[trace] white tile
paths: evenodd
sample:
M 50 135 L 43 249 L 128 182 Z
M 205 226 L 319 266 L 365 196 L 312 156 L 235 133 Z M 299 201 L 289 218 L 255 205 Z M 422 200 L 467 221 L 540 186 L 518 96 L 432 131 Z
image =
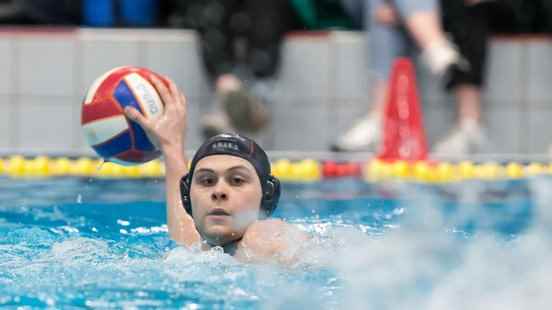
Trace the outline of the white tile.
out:
M 71 110 L 73 121 L 71 126 L 73 133 L 71 144 L 72 153 L 80 154 L 84 154 L 95 155 L 93 150 L 85 141 L 81 123 L 81 116 L 82 106 L 80 102 L 72 105 Z
M 0 94 L 0 106 L 5 105 L 17 105 L 17 96 L 12 96 L 8 95 Z
M 0 36 L 0 94 L 5 95 L 14 93 L 14 75 L 15 73 L 14 66 L 13 41 L 11 37 Z
M 456 123 L 456 105 L 452 102 L 444 102 L 440 100 L 436 102 L 427 102 L 423 106 L 423 122 L 427 139 L 428 146 L 431 150 L 440 140 L 445 138 L 448 133 L 452 130 Z
M 330 141 L 328 133 L 333 125 L 330 120 L 328 104 L 319 100 L 299 98 L 295 98 L 291 101 L 281 102 L 273 108 L 274 123 L 271 124 L 274 137 L 274 150 L 322 151 L 327 150 Z M 317 102 L 314 104 L 309 104 L 306 102 Z
M 74 97 L 20 97 L 19 102 L 16 120 L 17 139 L 15 143 L 16 147 L 21 151 L 27 150 L 49 152 L 70 152 L 74 147 L 75 123 L 79 121 L 75 119 L 73 107 Z
M 528 103 L 532 105 L 540 103 L 544 103 L 544 107 L 548 106 L 549 108 L 552 101 L 552 89 L 551 85 L 552 77 L 552 60 L 550 56 L 552 55 L 552 43 L 547 40 L 545 41 L 529 41 L 527 44 L 527 55 L 528 67 L 527 78 L 523 81 L 526 85 L 527 89 L 527 97 Z
M 294 37 L 288 38 L 284 43 L 278 82 L 276 86 L 278 92 L 284 96 L 292 98 L 297 96 L 319 98 L 329 98 L 334 96 L 335 91 L 333 85 L 330 85 L 330 77 L 335 74 L 334 68 L 335 60 L 330 55 L 330 36 L 318 36 L 308 37 Z
M 329 109 L 330 113 L 329 116 L 328 137 L 331 142 L 333 142 L 340 136 L 353 126 L 362 118 L 368 114 L 369 108 L 368 102 L 364 100 L 349 100 L 345 101 L 339 101 L 331 103 Z
M 147 42 L 145 53 L 145 66 L 159 73 L 167 76 L 174 80 L 177 85 L 182 88 L 185 94 L 189 97 L 198 97 L 204 95 L 208 90 L 207 80 L 205 74 L 202 61 L 199 54 L 196 40 L 183 38 L 180 40 L 174 40 L 170 41 L 164 40 L 152 40 Z
M 522 102 L 525 90 L 524 89 L 527 77 L 523 74 L 526 69 L 523 61 L 526 51 L 525 46 L 523 42 L 500 39 L 491 42 L 488 54 L 487 77 L 487 86 L 485 92 L 485 99 L 490 102 L 493 101 L 505 101 Z
M 128 65 L 139 66 L 145 65 L 141 60 L 140 55 L 144 45 L 137 40 L 130 40 L 122 41 L 97 39 L 99 40 L 89 39 L 84 39 L 81 44 L 82 53 L 81 84 L 78 90 L 78 95 L 83 96 L 94 80 L 106 72 L 116 67 Z
M 488 101 L 483 106 L 482 112 L 483 122 L 487 129 L 488 136 L 490 140 L 488 152 L 495 153 L 515 153 L 517 154 L 526 152 L 523 139 L 527 139 L 526 124 L 524 118 L 521 107 L 511 104 L 504 104 L 504 101 L 494 102 Z
M 186 149 L 194 149 L 198 148 L 201 144 L 203 140 L 201 135 L 200 120 L 202 114 L 201 105 L 200 105 L 202 100 L 197 98 L 188 98 L 187 132 L 186 139 Z
M 364 37 L 361 33 L 351 32 L 338 32 L 333 35 L 332 45 L 335 55 L 335 73 L 330 79 L 333 77 L 336 89 L 335 98 L 339 100 L 349 100 L 368 99 L 370 90 L 369 65 L 369 52 Z
M 8 150 L 14 147 L 15 136 L 16 132 L 15 123 L 15 119 L 14 115 L 16 111 L 17 106 L 14 101 L 16 99 L 12 96 L 0 95 L 0 149 L 4 149 Z
M 524 136 L 528 141 L 528 152 L 541 154 L 548 153 L 552 143 L 552 122 L 550 121 L 552 118 L 552 108 L 533 108 L 527 114 L 528 120 L 528 133 Z
M 47 96 L 70 96 L 74 95 L 76 76 L 75 78 L 77 41 L 74 36 L 68 35 L 53 36 L 37 35 L 38 36 L 18 37 L 16 43 L 16 70 L 17 68 L 16 81 L 17 93 L 21 95 L 32 96 L 46 95 Z

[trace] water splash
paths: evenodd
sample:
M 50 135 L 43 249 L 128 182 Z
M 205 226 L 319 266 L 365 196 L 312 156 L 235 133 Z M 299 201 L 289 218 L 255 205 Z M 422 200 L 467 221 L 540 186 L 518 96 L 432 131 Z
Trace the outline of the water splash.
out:
M 34 197 L 40 204 L 4 206 L 0 208 L 0 298 L 1 306 L 62 307 L 127 307 L 263 309 L 347 308 L 358 309 L 508 309 L 542 308 L 551 302 L 546 290 L 551 284 L 547 276 L 550 269 L 552 213 L 548 205 L 552 200 L 551 179 L 534 179 L 515 188 L 507 184 L 464 184 L 453 187 L 437 187 L 400 184 L 385 188 L 356 184 L 319 184 L 318 188 L 296 186 L 289 189 L 277 213 L 313 237 L 302 246 L 304 254 L 300 264 L 291 268 L 273 265 L 246 265 L 218 250 L 205 252 L 178 247 L 167 238 L 163 202 L 150 203 L 143 197 L 162 195 L 162 184 L 133 181 L 97 181 L 86 188 L 86 203 L 74 204 L 74 193 L 82 188 L 77 181 L 59 180 L 40 187 L 50 195 Z M 1 190 L 0 197 L 14 197 L 9 190 Z M 10 184 L 10 189 L 38 185 Z

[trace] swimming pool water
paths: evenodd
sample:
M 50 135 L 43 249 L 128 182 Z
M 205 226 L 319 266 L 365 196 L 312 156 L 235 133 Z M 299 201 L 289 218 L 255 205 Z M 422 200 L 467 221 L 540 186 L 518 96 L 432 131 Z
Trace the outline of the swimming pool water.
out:
M 0 306 L 43 308 L 122 308 L 249 309 L 338 309 L 473 309 L 504 308 L 533 305 L 536 296 L 546 298 L 545 288 L 550 284 L 542 271 L 548 269 L 550 255 L 547 203 L 552 201 L 548 193 L 551 182 L 545 178 L 521 181 L 493 182 L 472 182 L 443 186 L 399 183 L 375 185 L 347 179 L 309 184 L 284 184 L 284 195 L 275 216 L 286 219 L 311 235 L 313 240 L 303 246 L 304 258 L 294 267 L 242 264 L 220 251 L 200 252 L 179 247 L 168 238 L 165 222 L 163 182 L 158 180 L 107 180 L 68 178 L 37 180 L 14 180 L 0 177 Z

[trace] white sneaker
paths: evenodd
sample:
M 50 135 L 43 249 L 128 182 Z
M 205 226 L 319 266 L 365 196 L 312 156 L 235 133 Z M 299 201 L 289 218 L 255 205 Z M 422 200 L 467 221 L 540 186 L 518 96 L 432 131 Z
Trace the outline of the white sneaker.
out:
M 459 70 L 465 71 L 469 69 L 470 65 L 460 54 L 456 47 L 451 43 L 447 41 L 433 44 L 423 51 L 422 58 L 429 68 L 432 73 L 443 77 L 451 67 L 456 66 Z
M 453 129 L 445 138 L 439 141 L 433 149 L 433 153 L 448 156 L 463 157 L 481 152 L 488 144 L 488 139 L 484 133 L 484 131 L 476 121 L 468 120 L 462 122 L 462 124 Z
M 344 134 L 338 138 L 336 142 L 330 147 L 334 151 L 375 151 L 379 146 L 381 139 L 381 126 L 382 124 L 380 115 L 374 115 L 370 114 L 360 120 Z

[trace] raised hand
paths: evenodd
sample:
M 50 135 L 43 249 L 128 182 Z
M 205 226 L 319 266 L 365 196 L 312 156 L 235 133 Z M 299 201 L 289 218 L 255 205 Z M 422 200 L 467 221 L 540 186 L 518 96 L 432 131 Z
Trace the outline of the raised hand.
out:
M 164 104 L 164 112 L 159 118 L 148 118 L 132 107 L 127 107 L 124 112 L 127 117 L 141 125 L 146 131 L 156 138 L 162 151 L 166 153 L 167 149 L 182 148 L 184 141 L 187 122 L 187 101 L 184 95 L 170 79 L 166 78 L 167 83 L 165 83 L 155 76 L 151 76 L 151 82 L 157 90 Z
M 169 233 L 172 239 L 183 245 L 190 246 L 196 243 L 200 240 L 192 218 L 187 214 L 182 205 L 180 195 L 180 189 L 179 185 L 182 176 L 188 172 L 187 163 L 183 149 L 186 125 L 187 109 L 187 101 L 185 97 L 171 80 L 165 78 L 166 82 L 156 77 L 152 76 L 151 81 L 157 90 L 164 104 L 164 111 L 160 117 L 156 118 L 147 118 L 134 108 L 125 108 L 125 115 L 139 124 L 150 134 L 157 139 L 164 156 L 167 210 L 167 221 Z

